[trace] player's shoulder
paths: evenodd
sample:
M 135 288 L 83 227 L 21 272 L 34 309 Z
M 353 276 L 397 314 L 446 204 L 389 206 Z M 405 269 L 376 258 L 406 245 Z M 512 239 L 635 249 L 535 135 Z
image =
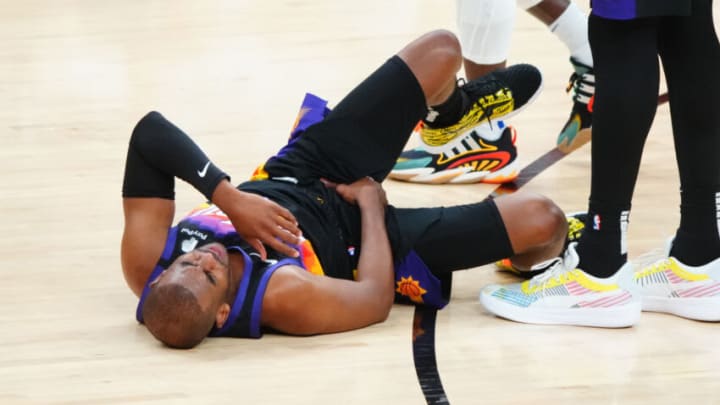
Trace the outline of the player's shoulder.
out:
M 314 285 L 317 280 L 324 277 L 311 274 L 298 265 L 292 264 L 285 264 L 278 267 L 273 273 L 267 285 L 263 298 L 263 308 L 262 317 L 263 323 L 277 324 L 278 320 L 292 315 L 294 311 L 302 306 L 302 303 L 312 299 L 313 291 L 315 291 Z

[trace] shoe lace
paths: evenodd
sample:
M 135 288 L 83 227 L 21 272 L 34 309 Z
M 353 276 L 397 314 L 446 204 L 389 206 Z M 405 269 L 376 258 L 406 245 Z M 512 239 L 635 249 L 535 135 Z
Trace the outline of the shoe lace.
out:
M 504 88 L 504 84 L 499 80 L 490 75 L 483 78 L 483 80 L 473 80 L 468 82 L 463 78 L 457 78 L 457 86 L 463 90 L 472 99 L 472 94 L 485 94 L 489 92 L 493 89 Z M 491 119 L 486 110 L 477 99 L 472 103 L 475 105 L 482 111 L 484 117 L 483 121 L 487 121 L 491 129 L 493 129 L 493 124 Z
M 531 287 L 538 287 L 541 294 L 545 295 L 547 285 L 555 280 L 561 280 L 562 276 L 568 273 L 576 268 L 579 262 L 579 258 L 575 250 L 575 242 L 569 247 L 567 248 L 563 257 L 557 257 L 548 262 L 550 267 L 544 272 L 536 276 L 529 281 Z
M 541 273 L 534 277 L 530 281 L 530 285 L 533 287 L 540 287 L 543 291 L 545 286 L 551 281 L 558 278 L 560 275 L 564 274 L 567 270 L 564 265 L 562 258 L 557 258 L 553 259 L 554 261 L 547 270 Z
M 573 101 L 579 103 L 588 104 L 591 98 L 594 94 L 595 78 L 593 73 L 589 72 L 581 73 L 573 72 L 570 77 L 566 89 L 566 93 L 570 93 L 572 90 L 573 96 Z

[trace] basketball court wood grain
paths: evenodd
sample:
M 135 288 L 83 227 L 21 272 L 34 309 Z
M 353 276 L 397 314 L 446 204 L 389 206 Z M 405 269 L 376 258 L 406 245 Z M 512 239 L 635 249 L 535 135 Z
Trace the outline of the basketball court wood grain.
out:
M 417 404 L 426 402 L 414 370 L 412 349 L 413 307 L 396 306 L 386 323 L 350 333 L 304 338 L 268 335 L 259 340 L 211 339 L 192 351 L 165 350 L 133 318 L 136 300 L 121 278 L 118 252 L 122 224 L 120 190 L 127 141 L 133 124 L 148 110 L 157 109 L 191 133 L 215 161 L 240 180 L 284 142 L 304 92 L 310 90 L 335 102 L 375 67 L 417 35 L 435 28 L 454 29 L 454 3 L 442 0 L 341 2 L 333 1 L 143 1 L 31 0 L 2 3 L 0 18 L 0 207 L 2 215 L 0 236 L 0 402 L 4 404 L 248 403 L 351 404 Z M 717 324 L 695 322 L 658 314 L 644 314 L 638 327 L 619 330 L 524 325 L 494 318 L 483 311 L 476 296 L 485 283 L 512 281 L 489 266 L 455 273 L 452 304 L 438 313 L 435 332 L 437 365 L 448 400 L 452 404 L 598 403 L 720 403 L 720 329 Z M 528 110 L 511 121 L 519 130 L 520 159 L 527 164 L 550 149 L 571 105 L 564 91 L 570 68 L 565 50 L 542 25 L 519 10 L 511 61 L 536 63 L 545 74 L 545 92 Z M 660 107 L 646 149 L 635 198 L 629 238 L 632 258 L 661 245 L 677 226 L 679 197 L 668 110 Z M 585 209 L 589 185 L 589 146 L 570 155 L 525 186 L 527 190 L 547 194 L 568 211 Z M 389 198 L 400 207 L 475 202 L 493 191 L 490 185 L 430 186 L 386 182 Z M 178 215 L 199 202 L 198 194 L 178 183 Z

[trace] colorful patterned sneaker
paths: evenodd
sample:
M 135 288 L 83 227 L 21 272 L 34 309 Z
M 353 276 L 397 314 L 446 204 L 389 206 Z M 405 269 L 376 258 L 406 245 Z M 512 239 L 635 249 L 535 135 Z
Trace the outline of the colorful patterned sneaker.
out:
M 486 122 L 467 133 L 455 147 L 450 148 L 444 152 L 435 153 L 428 151 L 422 146 L 403 152 L 388 177 L 398 180 L 420 183 L 442 184 L 447 183 L 473 183 L 480 182 L 497 184 L 512 181 L 517 177 L 519 170 L 515 145 L 516 135 L 515 129 L 510 126 L 506 127 L 502 121 L 498 121 L 493 125 Z M 492 141 L 487 139 L 497 138 Z
M 587 218 L 587 212 L 578 212 L 565 215 L 568 223 L 568 232 L 565 244 L 565 249 L 567 249 L 570 244 L 579 240 L 585 228 L 585 222 Z M 522 270 L 515 267 L 510 259 L 506 258 L 495 263 L 498 270 L 512 273 L 522 278 L 527 279 L 532 278 L 548 269 L 548 266 L 542 267 L 534 266 L 533 269 L 527 270 Z
M 420 132 L 420 137 L 425 146 L 425 150 L 434 153 L 445 152 L 461 143 L 463 139 L 479 125 L 485 121 L 492 125 L 491 120 L 506 119 L 518 113 L 533 101 L 540 92 L 542 85 L 542 76 L 539 70 L 530 64 L 517 64 L 488 74 L 460 85 L 460 90 L 465 93 L 471 102 L 467 110 L 456 124 L 445 127 L 434 127 L 426 121 Z M 427 116 L 433 115 L 431 110 Z
M 570 59 L 575 71 L 570 77 L 567 92 L 572 91 L 574 104 L 568 120 L 565 124 L 558 137 L 557 142 L 557 146 L 563 153 L 568 153 L 578 148 L 588 142 L 591 137 L 592 113 L 589 104 L 595 90 L 595 79 L 592 67 L 583 64 L 573 58 Z
M 720 321 L 720 258 L 702 266 L 696 267 L 685 265 L 676 258 L 669 255 L 670 243 L 663 258 L 647 266 L 636 272 L 634 278 L 642 298 L 642 307 L 644 311 L 659 312 L 664 312 L 691 319 L 706 321 Z
M 638 322 L 641 312 L 641 303 L 634 286 L 632 266 L 628 261 L 614 276 L 603 279 L 594 277 L 577 268 L 579 259 L 573 242 L 568 248 L 563 259 L 557 259 L 552 268 L 528 281 L 503 286 L 493 285 L 484 288 L 480 294 L 480 301 L 489 312 L 501 317 L 519 322 L 541 324 L 558 324 L 614 328 L 632 326 Z

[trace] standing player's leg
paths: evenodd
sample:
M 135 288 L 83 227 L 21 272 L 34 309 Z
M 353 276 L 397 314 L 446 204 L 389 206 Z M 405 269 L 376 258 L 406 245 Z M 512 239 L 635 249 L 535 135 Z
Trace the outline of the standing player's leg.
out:
M 457 20 L 459 36 L 463 49 L 465 76 L 470 80 L 506 66 L 515 19 L 515 9 L 512 1 L 504 0 L 457 0 Z M 587 34 L 587 15 L 578 8 L 576 4 L 568 0 L 518 0 L 517 5 L 525 10 L 546 25 L 555 36 L 567 47 L 574 66 L 584 66 L 591 69 L 593 62 Z
M 569 0 L 518 0 L 518 5 L 545 24 L 557 39 L 561 41 L 567 48 L 570 54 L 570 61 L 574 71 L 570 78 L 567 91 L 572 91 L 573 105 L 569 118 L 561 130 L 557 140 L 558 147 L 565 152 L 569 152 L 586 143 L 591 137 L 592 114 L 587 106 L 594 93 L 595 79 L 593 69 L 593 61 L 588 36 L 588 17 L 575 3 Z
M 512 34 L 515 25 L 516 9 L 515 2 L 511 0 L 456 0 L 458 35 L 462 46 L 463 56 L 463 63 L 467 79 L 471 80 L 505 67 L 509 53 Z
M 627 262 L 627 247 L 626 236 L 632 198 L 637 178 L 644 145 L 656 112 L 659 83 L 659 66 L 657 54 L 657 27 L 660 19 L 647 18 L 628 21 L 611 20 L 592 15 L 590 19 L 590 31 L 598 86 L 595 103 L 594 139 L 592 145 L 591 189 L 588 211 L 590 221 L 576 248 L 580 258 L 579 268 L 596 277 L 611 277 Z
M 525 10 L 546 25 L 556 38 L 567 47 L 574 72 L 570 78 L 567 91 L 572 91 L 573 105 L 570 116 L 561 130 L 557 140 L 558 147 L 565 152 L 571 151 L 587 142 L 591 135 L 592 115 L 587 106 L 594 92 L 593 62 L 588 37 L 587 15 L 571 0 L 517 0 L 517 5 Z M 515 13 L 513 2 L 505 0 L 458 0 L 458 28 L 463 51 L 466 77 L 471 80 L 505 66 L 509 51 Z
M 720 91 L 720 47 L 713 24 L 711 0 L 693 0 L 691 17 L 667 17 L 660 26 L 659 47 L 668 87 L 676 155 L 680 175 L 681 215 L 680 224 L 666 257 L 640 271 L 638 281 L 643 297 L 643 309 L 666 312 L 690 318 L 720 321 L 720 119 L 717 95 Z
M 457 131 L 454 123 L 426 122 L 416 129 L 420 139 L 420 146 L 402 153 L 390 177 L 400 180 L 423 183 L 469 183 L 473 182 L 504 183 L 515 180 L 519 172 L 515 142 L 516 132 L 501 121 L 496 124 L 480 123 L 468 131 Z M 587 17 L 575 4 L 565 0 L 525 0 L 517 3 L 547 25 L 568 48 L 575 71 L 571 77 L 568 91 L 572 88 L 574 102 L 572 111 L 558 138 L 558 147 L 567 152 L 585 143 L 590 137 L 591 114 L 587 106 L 594 91 L 594 80 L 591 69 L 592 59 L 587 37 Z M 460 40 L 462 44 L 466 77 L 472 81 L 505 67 L 515 20 L 515 3 L 507 0 L 457 0 L 457 21 Z

